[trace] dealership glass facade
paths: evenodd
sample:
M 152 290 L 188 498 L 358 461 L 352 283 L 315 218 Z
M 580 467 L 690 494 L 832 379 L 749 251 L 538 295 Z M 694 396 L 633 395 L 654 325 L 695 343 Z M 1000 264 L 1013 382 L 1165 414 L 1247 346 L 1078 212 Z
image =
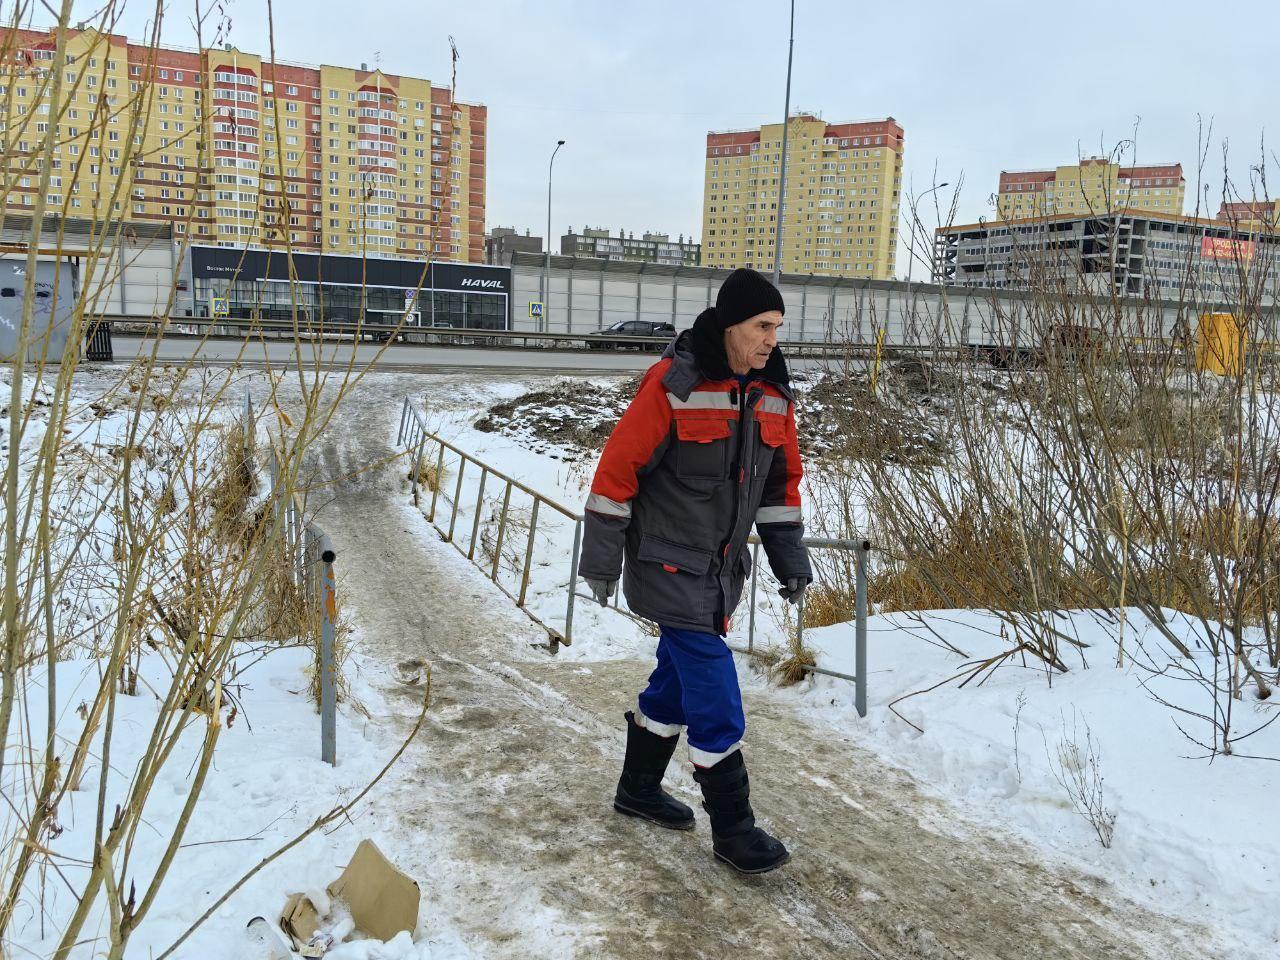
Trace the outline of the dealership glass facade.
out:
M 281 254 L 207 247 L 191 247 L 192 314 L 210 317 L 214 298 L 226 298 L 227 315 L 233 319 L 292 320 L 296 309 L 299 321 L 396 325 L 407 315 L 410 325 L 508 329 L 510 268 L 464 264 L 383 260 L 295 254 L 290 262 Z

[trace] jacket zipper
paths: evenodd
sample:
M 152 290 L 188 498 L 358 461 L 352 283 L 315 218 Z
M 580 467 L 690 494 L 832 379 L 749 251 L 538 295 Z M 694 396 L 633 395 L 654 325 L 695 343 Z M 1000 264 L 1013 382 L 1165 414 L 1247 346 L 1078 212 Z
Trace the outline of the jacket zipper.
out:
M 729 549 L 740 518 L 743 499 L 747 490 L 744 458 L 743 456 L 747 442 L 745 425 L 747 410 L 754 407 L 763 395 L 763 391 L 756 388 L 744 388 L 740 395 L 735 387 L 731 391 L 731 398 L 736 406 L 739 395 L 743 403 L 739 409 L 739 427 L 733 466 L 737 468 L 736 479 L 738 488 L 736 493 L 734 509 L 728 537 L 721 547 L 721 577 L 725 577 Z M 727 591 L 721 579 L 721 593 L 720 615 L 725 632 L 727 632 Z

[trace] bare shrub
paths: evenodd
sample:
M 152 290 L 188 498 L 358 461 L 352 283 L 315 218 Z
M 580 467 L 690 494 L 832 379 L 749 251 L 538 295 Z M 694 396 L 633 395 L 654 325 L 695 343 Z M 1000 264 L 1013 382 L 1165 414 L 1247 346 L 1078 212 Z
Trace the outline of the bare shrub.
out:
M 1108 850 L 1112 845 L 1117 815 L 1107 807 L 1104 792 L 1104 778 L 1101 773 L 1101 755 L 1099 746 L 1087 722 L 1077 717 L 1073 709 L 1071 729 L 1066 731 L 1065 717 L 1063 722 L 1064 732 L 1051 751 L 1046 736 L 1045 745 L 1050 769 L 1055 779 L 1066 794 L 1074 810 L 1090 824 L 1101 846 Z M 1083 743 L 1080 735 L 1083 725 Z

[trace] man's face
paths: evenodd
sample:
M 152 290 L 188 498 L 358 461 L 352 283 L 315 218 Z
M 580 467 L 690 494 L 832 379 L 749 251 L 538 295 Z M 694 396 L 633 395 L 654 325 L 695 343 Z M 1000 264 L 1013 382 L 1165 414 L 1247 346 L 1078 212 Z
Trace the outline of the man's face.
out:
M 744 374 L 753 369 L 761 369 L 765 366 L 772 351 L 777 343 L 777 332 L 783 321 L 783 314 L 776 310 L 762 313 L 726 329 L 724 333 L 724 339 L 727 357 L 731 368 L 735 373 Z

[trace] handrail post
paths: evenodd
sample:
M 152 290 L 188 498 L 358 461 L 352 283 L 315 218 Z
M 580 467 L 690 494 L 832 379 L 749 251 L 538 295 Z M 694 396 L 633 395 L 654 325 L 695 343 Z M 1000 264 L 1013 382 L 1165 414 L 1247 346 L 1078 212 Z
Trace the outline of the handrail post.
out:
M 333 565 L 336 554 L 326 536 L 321 535 L 319 544 L 322 579 L 320 610 L 321 614 L 321 716 L 322 760 L 332 765 L 336 765 L 336 684 L 334 656 L 336 609 L 336 587 Z
M 756 612 L 758 569 L 759 543 L 754 543 L 752 547 L 752 563 L 750 593 L 748 644 L 748 651 L 753 652 Z
M 864 539 L 855 550 L 856 567 L 855 580 L 855 604 L 856 616 L 855 639 L 855 706 L 860 717 L 865 717 L 867 713 L 867 636 L 867 579 L 866 564 L 870 548 L 870 542 Z
M 459 460 L 458 473 L 453 504 L 453 509 L 446 541 L 452 542 L 455 529 L 460 497 L 461 493 L 466 457 L 460 455 Z
M 397 443 L 402 445 L 404 438 L 405 432 L 410 410 L 409 403 L 409 398 L 406 396 L 402 405 L 402 409 L 399 427 L 397 437 Z
M 583 519 L 580 517 L 575 520 L 575 530 L 574 541 L 571 556 L 571 566 L 568 584 L 568 595 L 566 613 L 565 642 L 571 644 L 573 633 L 573 622 L 576 588 L 577 571 L 583 533 Z
M 532 558 L 534 548 L 539 509 L 541 502 L 540 498 L 534 497 L 533 506 L 531 511 L 529 535 L 527 543 L 521 582 L 521 586 L 517 603 L 518 607 L 524 606 L 530 579 Z
M 413 468 L 415 485 L 419 484 L 422 467 L 422 457 L 423 449 L 427 440 L 425 433 L 423 433 L 420 438 L 415 437 L 416 443 L 416 451 Z M 418 501 L 415 495 L 415 506 Z
M 804 592 L 801 592 L 797 605 L 796 644 L 798 648 L 803 648 L 804 616 L 805 602 L 805 597 Z
M 434 524 L 439 493 L 443 478 L 443 470 L 445 451 L 444 441 L 440 441 L 440 447 L 436 470 L 435 485 L 432 494 L 430 513 L 428 520 Z
M 496 582 L 504 538 L 512 487 L 510 480 L 508 480 L 505 489 L 496 539 L 493 560 L 490 575 L 490 579 Z
M 488 472 L 488 466 L 481 463 L 482 469 L 472 531 L 467 553 L 467 560 L 473 560 L 476 541 L 478 536 L 483 506 L 483 501 Z

